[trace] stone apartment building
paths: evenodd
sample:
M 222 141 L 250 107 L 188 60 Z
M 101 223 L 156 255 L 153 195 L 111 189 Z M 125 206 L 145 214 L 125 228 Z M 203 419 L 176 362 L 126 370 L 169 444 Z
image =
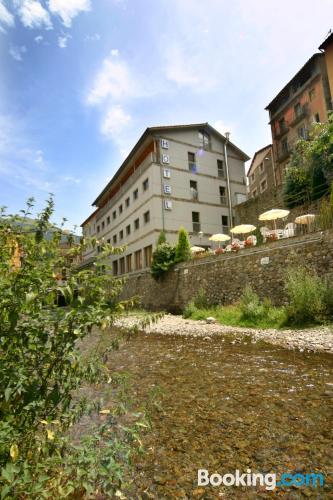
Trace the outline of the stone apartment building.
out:
M 333 110 L 333 100 L 332 102 L 333 96 L 333 33 L 331 29 L 328 35 L 324 41 L 320 46 L 319 49 L 323 52 L 325 56 L 325 60 L 327 71 L 329 83 L 330 90 L 331 102 L 330 109 Z
M 301 138 L 306 139 L 312 124 L 315 122 L 323 122 L 327 120 L 328 112 L 331 108 L 331 96 L 326 63 L 325 62 L 325 53 L 315 53 L 269 104 L 266 108 L 269 112 L 271 129 L 273 141 L 273 151 L 275 167 L 275 178 L 278 186 L 282 184 L 283 180 L 285 167 L 287 166 L 291 152 L 296 141 Z
M 103 240 L 115 246 L 127 245 L 124 254 L 111 257 L 114 275 L 119 275 L 149 267 L 159 233 L 164 230 L 170 243 L 176 242 L 179 227 L 183 226 L 189 233 L 192 245 L 210 246 L 209 238 L 213 233 L 227 232 L 233 223 L 230 219 L 227 173 L 229 173 L 231 208 L 246 199 L 245 163 L 249 158 L 246 154 L 207 123 L 187 125 L 152 127 L 146 130 L 113 177 L 93 203 L 97 208 L 82 224 L 83 234 L 89 237 L 95 236 L 99 242 L 97 248 L 88 250 L 84 256 L 84 260 L 87 264 L 93 260 Z
M 267 145 L 254 154 L 250 167 L 247 174 L 249 190 L 249 198 L 253 198 L 276 186 L 274 162 L 272 145 Z

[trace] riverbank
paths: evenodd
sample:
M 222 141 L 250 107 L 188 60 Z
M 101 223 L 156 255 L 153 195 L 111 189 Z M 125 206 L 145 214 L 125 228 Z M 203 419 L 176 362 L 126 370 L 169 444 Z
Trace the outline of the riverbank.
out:
M 145 332 L 150 333 L 151 332 L 168 335 L 199 337 L 206 339 L 208 341 L 214 336 L 234 335 L 236 342 L 241 340 L 245 337 L 251 336 L 253 342 L 263 341 L 290 349 L 296 349 L 301 351 L 324 352 L 333 354 L 333 331 L 332 327 L 321 326 L 304 329 L 261 329 L 234 327 L 222 325 L 214 322 L 210 323 L 205 320 L 195 320 L 185 319 L 181 316 L 166 314 L 163 318 L 151 325 L 144 328 Z M 139 318 L 136 316 L 130 315 L 123 318 L 117 322 L 117 326 L 132 326 Z

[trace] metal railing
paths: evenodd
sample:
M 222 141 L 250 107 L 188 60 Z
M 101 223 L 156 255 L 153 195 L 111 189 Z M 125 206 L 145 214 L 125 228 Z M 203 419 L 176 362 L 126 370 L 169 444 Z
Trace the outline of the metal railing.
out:
M 199 233 L 201 230 L 201 226 L 200 222 L 195 222 L 191 223 L 193 224 L 193 232 L 195 233 Z

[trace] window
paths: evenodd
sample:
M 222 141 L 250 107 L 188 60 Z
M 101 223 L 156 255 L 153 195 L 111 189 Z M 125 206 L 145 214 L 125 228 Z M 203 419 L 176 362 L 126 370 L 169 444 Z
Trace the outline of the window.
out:
M 130 235 L 131 231 L 131 227 L 132 226 L 128 225 L 126 227 L 126 235 Z
M 170 200 L 164 200 L 164 209 L 167 210 L 172 210 L 172 201 Z
M 130 198 L 128 198 L 130 197 L 126 198 L 125 203 L 126 208 L 128 208 L 130 205 Z
M 105 223 L 106 222 L 102 221 L 101 227 L 102 231 L 105 227 Z
M 303 140 L 307 139 L 307 130 L 305 126 L 306 125 L 302 125 L 302 126 L 298 128 L 297 132 L 300 139 L 305 139 Z
M 313 101 L 313 100 L 315 97 L 315 90 L 313 87 L 309 92 L 309 100 L 312 101 Z
M 113 270 L 113 274 L 114 276 L 118 275 L 118 262 L 116 261 L 115 260 L 112 264 Z
M 163 170 L 163 177 L 165 178 L 169 178 L 171 177 L 171 173 L 170 169 L 166 169 L 168 168 L 164 169 Z
M 168 164 L 170 163 L 170 159 L 168 154 L 163 154 L 162 157 L 162 163 L 164 164 Z
M 100 227 L 101 226 L 97 225 L 97 233 L 101 232 L 100 231 Z
M 143 183 L 143 191 L 144 191 L 148 190 L 149 186 L 149 180 L 148 178 L 144 180 Z
M 144 223 L 146 224 L 150 222 L 150 211 L 148 211 L 143 214 Z
M 284 153 L 288 153 L 288 144 L 287 139 L 284 139 L 282 142 L 282 152 Z
M 295 118 L 296 117 L 297 117 L 301 115 L 302 111 L 302 107 L 300 103 L 298 102 L 294 107 Z
M 256 197 L 257 195 L 257 190 L 254 190 L 252 194 L 253 197 Z
M 279 129 L 280 133 L 284 133 L 282 132 L 286 131 L 286 122 L 284 117 L 280 119 L 278 123 L 279 123 Z
M 199 131 L 198 135 L 199 141 L 199 147 L 206 150 L 210 150 L 211 144 L 210 135 L 207 133 L 203 131 Z
M 152 259 L 152 245 L 151 245 L 144 248 L 144 266 L 146 267 L 150 267 Z
M 160 142 L 161 146 L 163 149 L 167 149 L 169 148 L 169 144 L 168 140 L 164 139 L 161 139 Z
M 107 225 L 111 224 L 110 223 L 110 216 L 108 216 L 107 219 Z
M 200 221 L 200 213 L 198 212 L 192 212 L 192 218 L 193 232 L 200 232 L 201 228 Z
M 113 238 L 113 244 L 117 244 L 117 235 L 114 235 Z
M 192 172 L 196 172 L 197 169 L 196 164 L 196 160 L 195 153 L 189 152 L 188 153 L 188 162 L 189 170 Z
M 113 220 L 116 219 L 116 215 L 117 215 L 115 210 L 114 212 L 113 210 L 112 216 Z
M 190 192 L 192 200 L 198 201 L 198 192 L 197 181 L 191 180 L 190 181 Z
M 119 261 L 120 267 L 120 274 L 125 274 L 125 257 L 121 257 Z
M 218 177 L 223 178 L 225 177 L 225 173 L 224 164 L 223 160 L 219 159 L 217 161 L 217 165 Z
M 128 273 L 132 271 L 132 254 L 130 254 L 126 256 L 126 265 L 127 271 Z
M 119 239 L 122 240 L 124 236 L 124 234 L 123 230 L 120 230 L 119 235 Z
M 111 239 L 107 239 L 107 244 L 111 244 Z
M 320 123 L 320 117 L 319 113 L 316 113 L 314 117 L 315 117 L 315 122 Z
M 220 202 L 221 204 L 226 205 L 226 188 L 223 186 L 219 186 Z
M 228 216 L 224 215 L 222 215 L 222 230 L 223 234 L 227 234 L 229 230 Z
M 261 182 L 260 187 L 261 192 L 265 191 L 267 187 L 267 183 L 266 179 L 265 179 Z
M 139 229 L 140 225 L 139 218 L 137 218 L 134 222 L 134 229 L 137 230 Z
M 138 198 L 138 193 L 139 195 L 138 190 L 139 189 L 135 189 L 133 192 L 133 200 L 139 199 Z
M 123 210 L 123 205 L 121 205 L 123 204 L 119 205 L 119 214 L 122 214 Z
M 164 185 L 163 189 L 165 194 L 171 194 L 171 186 L 167 184 L 164 184 Z
M 262 173 L 264 172 L 264 162 L 262 162 L 259 166 L 259 172 Z
M 251 182 L 252 184 L 255 180 L 255 177 L 254 172 L 252 175 L 251 173 L 251 177 L 250 180 L 251 178 Z
M 135 266 L 136 270 L 138 270 L 142 269 L 142 250 L 139 250 L 135 252 Z

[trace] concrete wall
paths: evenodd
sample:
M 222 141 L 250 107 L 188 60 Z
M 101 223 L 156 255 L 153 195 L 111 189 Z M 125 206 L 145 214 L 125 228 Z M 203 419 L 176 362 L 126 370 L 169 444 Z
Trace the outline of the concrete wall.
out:
M 173 270 L 160 282 L 154 281 L 149 272 L 145 272 L 129 276 L 124 288 L 122 297 L 127 298 L 137 295 L 141 296 L 143 307 L 152 310 L 165 310 L 173 312 L 180 312 L 189 301 L 195 298 L 199 290 L 203 289 L 208 299 L 211 304 L 231 304 L 239 298 L 248 283 L 259 295 L 262 299 L 268 297 L 276 304 L 282 304 L 286 302 L 284 288 L 284 281 L 286 270 L 291 266 L 304 265 L 316 271 L 320 275 L 333 275 L 333 230 L 322 233 L 314 233 L 303 236 L 281 240 L 262 246 L 244 249 L 235 254 L 226 254 L 194 260 L 189 263 L 180 265 Z

